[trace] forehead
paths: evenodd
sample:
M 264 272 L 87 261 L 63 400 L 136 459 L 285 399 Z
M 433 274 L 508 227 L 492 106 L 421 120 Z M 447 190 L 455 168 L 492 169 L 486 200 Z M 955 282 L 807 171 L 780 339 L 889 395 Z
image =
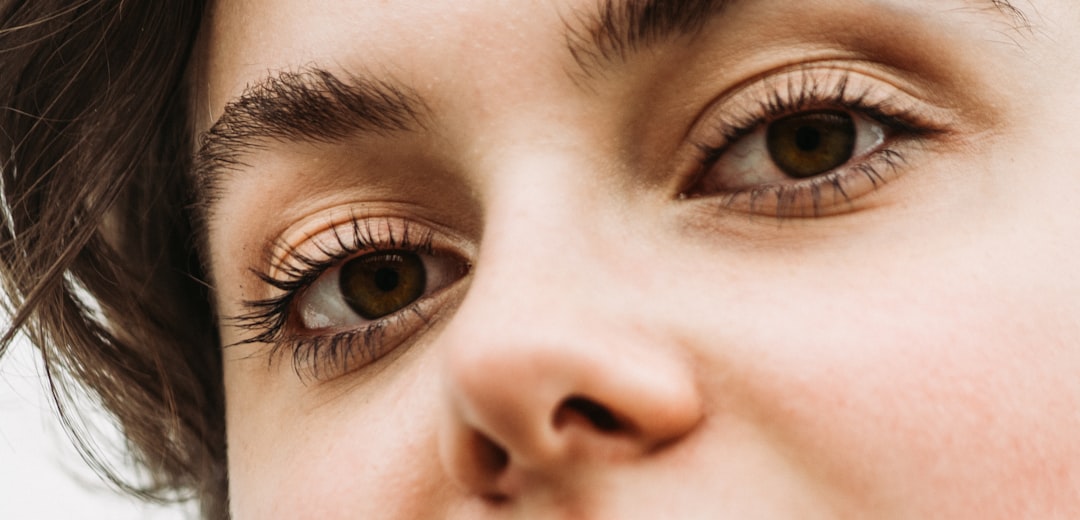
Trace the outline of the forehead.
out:
M 212 110 L 218 109 L 249 85 L 274 72 L 313 66 L 394 77 L 404 81 L 420 76 L 427 83 L 449 80 L 465 73 L 463 69 L 476 61 L 469 57 L 482 56 L 489 60 L 529 52 L 531 62 L 519 64 L 523 67 L 534 65 L 543 42 L 557 41 L 561 7 L 547 3 L 526 5 L 492 0 L 441 2 L 411 1 L 364 2 L 317 0 L 298 2 L 287 0 L 221 0 L 212 6 L 201 37 L 204 96 Z M 503 66 L 516 62 L 511 59 L 501 59 Z M 556 61 L 564 57 L 553 55 L 549 58 Z M 503 68 L 503 75 L 514 72 Z

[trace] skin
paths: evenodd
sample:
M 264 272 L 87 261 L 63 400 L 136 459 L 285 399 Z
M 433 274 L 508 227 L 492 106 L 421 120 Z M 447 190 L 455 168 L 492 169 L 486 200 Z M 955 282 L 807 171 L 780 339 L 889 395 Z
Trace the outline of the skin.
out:
M 426 325 L 395 328 L 395 347 L 374 361 L 314 377 L 266 343 L 240 344 L 251 332 L 222 319 L 231 501 L 233 518 L 1072 518 L 1080 515 L 1080 277 L 1074 268 L 1080 249 L 1080 149 L 1074 142 L 1080 127 L 1080 8 L 1066 0 L 1022 2 L 1029 26 L 970 1 L 746 1 L 710 20 L 698 34 L 660 42 L 586 77 L 567 49 L 563 22 L 596 5 L 588 0 L 420 2 L 221 0 L 213 6 L 200 40 L 198 131 L 209 129 L 229 101 L 270 73 L 316 65 L 340 73 L 361 73 L 407 85 L 431 110 L 421 130 L 329 140 L 267 140 L 221 181 L 207 240 L 221 316 L 242 315 L 243 302 L 279 294 L 254 274 L 273 270 L 267 249 L 277 242 L 298 248 L 343 213 L 430 231 L 440 261 L 469 268 L 422 299 Z M 889 138 L 904 159 L 876 190 L 856 174 L 849 195 L 815 217 L 786 215 L 693 190 L 696 142 L 715 139 L 714 113 L 757 108 L 760 95 L 726 96 L 794 64 L 844 71 L 941 128 L 935 135 Z M 605 409 L 617 423 L 609 428 L 570 398 L 580 398 Z

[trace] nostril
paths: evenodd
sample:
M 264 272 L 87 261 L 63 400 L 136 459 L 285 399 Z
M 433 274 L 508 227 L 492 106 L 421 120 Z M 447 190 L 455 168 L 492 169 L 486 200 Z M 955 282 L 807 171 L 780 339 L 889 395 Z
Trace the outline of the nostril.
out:
M 509 452 L 486 436 L 478 432 L 474 432 L 472 443 L 474 447 L 473 452 L 477 469 L 479 469 L 485 482 L 494 481 L 509 465 L 510 461 Z M 494 489 L 487 489 L 480 492 L 481 496 L 492 503 L 500 503 L 507 500 L 508 496 Z
M 486 470 L 489 474 L 497 474 L 502 472 L 509 464 L 509 455 L 506 450 L 494 442 L 486 436 L 477 432 L 474 439 L 476 446 L 475 452 L 480 466 Z
M 626 425 L 615 416 L 612 412 L 602 405 L 584 397 L 571 397 L 564 401 L 556 413 L 555 422 L 557 426 L 561 426 L 574 416 L 583 418 L 596 429 L 602 432 L 616 432 L 627 429 Z

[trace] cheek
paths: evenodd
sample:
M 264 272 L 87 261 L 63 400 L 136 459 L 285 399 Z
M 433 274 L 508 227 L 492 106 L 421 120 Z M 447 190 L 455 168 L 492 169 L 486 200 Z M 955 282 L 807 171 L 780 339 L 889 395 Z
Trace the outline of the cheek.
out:
M 430 363 L 414 362 L 407 371 L 386 370 L 361 386 L 316 389 L 278 384 L 229 386 L 227 376 L 230 486 L 231 509 L 236 518 L 433 518 L 446 503 L 446 479 L 432 478 L 441 474 L 434 433 L 438 416 L 435 379 L 422 377 Z M 277 374 L 274 379 L 289 381 L 288 374 Z
M 709 365 L 729 375 L 708 393 L 734 396 L 721 401 L 728 413 L 754 422 L 801 472 L 832 490 L 837 502 L 918 516 L 997 517 L 1008 511 L 1015 517 L 1040 517 L 1051 513 L 1030 508 L 1069 501 L 1080 484 L 1080 417 L 1080 328 L 1077 283 L 1057 276 L 1052 254 L 1033 259 L 1025 252 L 1061 250 L 1048 244 L 1002 247 L 1011 237 L 991 233 L 998 255 L 977 244 L 945 245 L 926 255 L 861 256 L 874 272 L 858 267 L 842 272 L 823 268 L 816 276 L 797 270 L 767 277 L 775 286 L 770 296 L 744 290 L 728 330 L 697 333 L 712 340 Z M 833 281 L 813 285 L 814 278 Z
M 1080 460 L 1080 450 L 1074 436 L 1080 429 L 1075 412 L 1080 403 L 1075 375 L 1080 368 L 1076 354 L 1063 351 L 1060 338 L 1034 335 L 1002 325 L 1008 314 L 982 320 L 922 321 L 920 327 L 906 332 L 879 326 L 877 337 L 867 335 L 862 344 L 846 346 L 849 356 L 823 349 L 819 358 L 761 369 L 760 380 L 785 381 L 774 386 L 750 382 L 755 406 L 783 443 L 797 451 L 805 468 L 853 496 L 871 497 L 911 513 L 950 512 L 944 516 L 964 516 L 980 510 L 991 512 L 1014 511 L 1029 516 L 1035 512 L 1023 510 L 1025 504 L 1061 502 L 1080 482 L 1080 473 L 1071 461 Z

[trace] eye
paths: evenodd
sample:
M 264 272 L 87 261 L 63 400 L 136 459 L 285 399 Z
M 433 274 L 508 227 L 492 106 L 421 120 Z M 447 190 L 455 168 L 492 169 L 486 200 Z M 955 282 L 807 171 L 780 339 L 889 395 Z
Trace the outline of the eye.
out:
M 405 219 L 378 217 L 358 218 L 352 209 L 336 213 L 344 220 L 327 222 L 311 217 L 322 229 L 316 233 L 297 233 L 296 245 L 287 246 L 291 241 L 282 240 L 266 274 L 253 270 L 274 294 L 268 298 L 245 301 L 246 313 L 224 318 L 249 335 L 233 344 L 265 344 L 271 362 L 282 356 L 291 357 L 295 373 L 304 381 L 322 381 L 348 374 L 421 337 L 428 326 L 440 318 L 439 308 L 450 299 L 449 289 L 471 271 L 465 242 L 448 234 L 435 232 L 430 226 Z
M 692 171 L 678 193 L 680 199 L 699 199 L 728 211 L 783 218 L 812 218 L 843 214 L 868 208 L 871 204 L 860 204 L 857 200 L 900 176 L 917 171 L 913 161 L 926 157 L 936 146 L 945 143 L 955 117 L 951 110 L 929 102 L 929 92 L 921 92 L 896 74 L 864 74 L 860 62 L 829 62 L 800 65 L 766 74 L 726 92 L 706 107 L 690 130 L 688 139 L 694 148 Z
M 700 180 L 702 190 L 709 192 L 733 192 L 765 185 L 788 184 L 822 175 L 841 168 L 855 160 L 868 155 L 880 148 L 888 138 L 888 130 L 883 124 L 862 116 L 839 110 L 818 110 L 801 112 L 777 119 L 736 140 L 721 153 Z
M 442 289 L 464 275 L 462 262 L 454 258 L 406 250 L 382 250 L 361 255 L 345 261 L 338 266 L 327 270 L 298 297 L 297 304 L 302 328 L 310 330 L 353 328 L 378 320 L 401 311 L 417 301 Z

